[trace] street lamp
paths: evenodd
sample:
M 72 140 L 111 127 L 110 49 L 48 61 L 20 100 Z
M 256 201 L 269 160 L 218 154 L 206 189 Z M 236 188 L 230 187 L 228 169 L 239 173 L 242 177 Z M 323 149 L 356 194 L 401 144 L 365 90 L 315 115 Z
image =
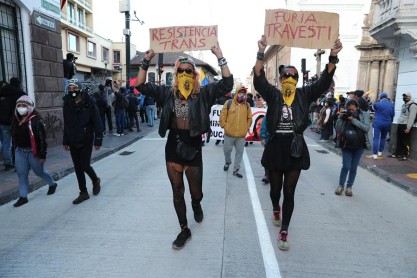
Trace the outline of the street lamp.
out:
M 129 83 L 130 85 L 130 38 L 131 34 L 130 29 L 130 0 L 120 0 L 119 3 L 119 12 L 125 14 L 125 29 L 123 29 L 123 34 L 125 35 L 125 39 L 126 65 L 126 81 L 127 87 Z M 139 19 L 136 15 L 136 11 L 134 11 L 134 16 L 135 14 L 136 19 L 131 21 L 137 21 L 142 25 L 145 23 Z

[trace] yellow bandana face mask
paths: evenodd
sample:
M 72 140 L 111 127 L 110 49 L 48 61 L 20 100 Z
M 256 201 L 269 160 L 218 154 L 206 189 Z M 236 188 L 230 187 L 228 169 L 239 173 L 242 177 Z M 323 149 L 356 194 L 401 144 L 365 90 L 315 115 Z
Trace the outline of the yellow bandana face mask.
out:
M 185 72 L 182 73 L 177 75 L 178 81 L 178 88 L 182 96 L 186 99 L 187 99 L 192 92 L 194 88 L 194 76 L 191 72 L 191 74 L 188 74 Z
M 281 91 L 285 103 L 290 106 L 292 103 L 294 99 L 295 95 L 297 80 L 291 77 L 287 78 L 281 83 Z

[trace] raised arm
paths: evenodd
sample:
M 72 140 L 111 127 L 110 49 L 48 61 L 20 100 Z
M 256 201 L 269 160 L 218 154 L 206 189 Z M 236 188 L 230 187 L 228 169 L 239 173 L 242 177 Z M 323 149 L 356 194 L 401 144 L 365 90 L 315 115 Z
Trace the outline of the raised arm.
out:
M 211 48 L 211 52 L 215 55 L 218 60 L 219 66 L 221 70 L 222 76 L 223 77 L 230 77 L 231 75 L 231 73 L 228 67 L 226 59 L 223 56 L 223 54 L 218 42 L 217 43 L 217 44 Z
M 149 50 L 145 52 L 145 55 L 141 63 L 140 63 L 137 81 L 136 82 L 136 86 L 137 86 L 146 82 L 146 76 L 148 68 L 149 68 L 150 62 L 155 55 L 155 52 L 151 49 L 149 49 Z

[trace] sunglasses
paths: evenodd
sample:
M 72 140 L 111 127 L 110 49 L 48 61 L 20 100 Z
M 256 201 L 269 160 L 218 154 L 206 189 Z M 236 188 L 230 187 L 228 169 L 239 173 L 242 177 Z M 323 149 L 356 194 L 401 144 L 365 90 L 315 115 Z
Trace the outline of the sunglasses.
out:
M 180 74 L 184 72 L 184 70 L 187 74 L 191 74 L 193 73 L 193 69 L 187 68 L 188 69 L 178 68 L 177 71 L 177 73 L 181 73 Z
M 294 74 L 288 72 L 285 72 L 279 76 L 283 78 L 287 78 L 291 77 L 295 79 L 298 79 L 299 77 L 298 73 L 294 73 Z

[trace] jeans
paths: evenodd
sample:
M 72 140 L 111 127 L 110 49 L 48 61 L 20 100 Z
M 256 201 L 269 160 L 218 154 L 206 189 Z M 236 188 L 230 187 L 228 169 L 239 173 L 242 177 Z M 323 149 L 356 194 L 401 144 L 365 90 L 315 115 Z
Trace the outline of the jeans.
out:
M 116 123 L 117 130 L 116 133 L 119 134 L 123 134 L 124 128 L 124 109 L 115 109 Z
M 75 147 L 70 147 L 70 152 L 72 160 L 74 164 L 74 168 L 79 186 L 80 193 L 81 192 L 87 193 L 86 181 L 85 176 L 85 172 L 94 183 L 98 178 L 94 170 L 91 166 L 91 158 L 93 146 L 91 145 L 85 145 L 77 148 Z
M 373 137 L 373 154 L 377 154 L 379 152 L 383 152 L 387 135 L 390 130 L 391 126 L 391 123 L 379 123 L 375 124 L 374 122 Z
M 11 142 L 12 144 L 11 135 L 11 129 L 10 125 L 4 125 L 0 124 L 0 134 L 2 149 L 2 156 L 4 161 L 4 165 L 13 165 L 11 155 Z
M 353 184 L 355 180 L 358 164 L 359 166 L 360 159 L 364 151 L 364 148 L 354 149 L 348 149 L 342 148 L 342 166 L 339 179 L 339 185 L 344 186 L 347 177 L 349 173 L 349 176 L 346 185 L 346 187 L 352 187 Z
M 231 159 L 231 155 L 233 148 L 234 145 L 235 147 L 235 158 L 233 170 L 234 172 L 239 170 L 240 168 L 243 153 L 245 144 L 245 138 L 235 138 L 224 135 L 224 142 L 223 149 L 226 163 L 231 164 L 232 160 Z
M 146 107 L 146 112 L 148 119 L 148 126 L 153 126 L 154 124 L 155 118 L 155 114 L 156 106 L 154 105 L 149 105 L 147 106 Z
M 40 162 L 39 158 L 33 156 L 31 149 L 22 149 L 17 147 L 15 151 L 15 166 L 19 181 L 19 185 L 20 197 L 27 197 L 29 189 L 29 170 L 32 169 L 36 175 L 41 178 L 51 186 L 55 184 L 51 176 L 44 168 L 44 164 Z

